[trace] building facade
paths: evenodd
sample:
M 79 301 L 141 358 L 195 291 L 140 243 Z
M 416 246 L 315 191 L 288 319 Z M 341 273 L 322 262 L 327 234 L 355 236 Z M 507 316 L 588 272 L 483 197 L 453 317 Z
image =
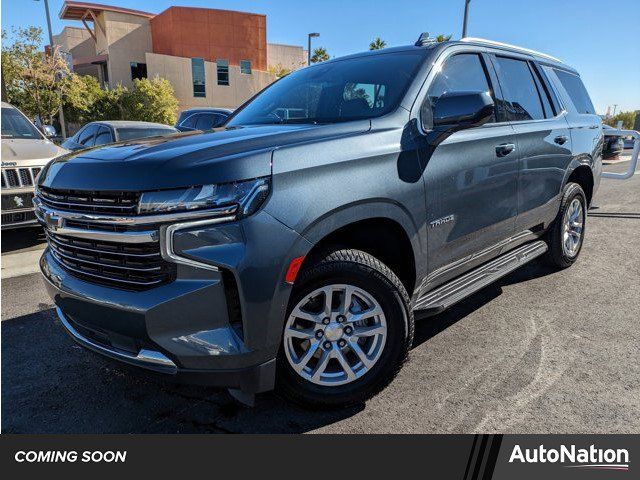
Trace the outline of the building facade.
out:
M 213 9 L 182 7 L 171 7 L 158 14 L 93 3 L 66 0 L 59 14 L 61 19 L 81 21 L 84 27 L 65 27 L 62 32 L 54 37 L 54 43 L 71 54 L 74 70 L 80 74 L 94 75 L 106 88 L 118 85 L 131 86 L 135 78 L 165 77 L 174 87 L 181 109 L 206 106 L 235 108 L 276 79 L 272 72 L 279 66 L 292 70 L 306 66 L 306 53 L 302 47 L 266 43 L 266 15 Z

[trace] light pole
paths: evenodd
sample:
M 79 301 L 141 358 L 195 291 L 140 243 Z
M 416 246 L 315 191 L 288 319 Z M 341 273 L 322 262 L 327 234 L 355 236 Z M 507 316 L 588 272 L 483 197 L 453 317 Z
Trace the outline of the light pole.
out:
M 311 63 L 311 38 L 319 37 L 320 35 L 319 33 L 315 32 L 313 33 L 309 33 L 308 36 L 308 65 L 312 64 Z
M 55 52 L 54 47 L 51 23 L 48 0 L 44 0 L 49 40 L 50 48 L 53 55 L 54 50 Z M 64 115 L 62 105 L 62 96 L 61 98 L 61 105 L 59 111 L 59 118 L 61 130 L 61 134 L 62 138 L 66 138 L 66 129 Z
M 465 6 L 463 24 L 462 34 L 462 38 L 465 38 L 467 35 L 467 26 L 469 9 L 469 5 L 471 0 L 465 0 Z

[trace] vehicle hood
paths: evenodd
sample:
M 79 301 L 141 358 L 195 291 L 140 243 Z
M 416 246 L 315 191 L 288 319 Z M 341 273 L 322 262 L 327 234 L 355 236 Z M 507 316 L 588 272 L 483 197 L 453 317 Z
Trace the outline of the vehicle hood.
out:
M 36 166 L 43 165 L 53 158 L 60 155 L 67 153 L 67 151 L 48 140 L 20 139 L 2 139 L 1 144 L 1 158 L 3 167 L 14 166 L 18 167 L 25 166 Z
M 59 189 L 106 191 L 138 191 L 185 187 L 195 185 L 229 182 L 271 175 L 272 150 L 287 145 L 308 142 L 316 142 L 369 130 L 370 124 L 369 120 L 330 125 L 272 125 L 239 127 L 231 129 L 221 129 L 208 133 L 195 132 L 123 142 L 99 148 L 70 153 L 52 161 L 39 177 L 39 185 Z

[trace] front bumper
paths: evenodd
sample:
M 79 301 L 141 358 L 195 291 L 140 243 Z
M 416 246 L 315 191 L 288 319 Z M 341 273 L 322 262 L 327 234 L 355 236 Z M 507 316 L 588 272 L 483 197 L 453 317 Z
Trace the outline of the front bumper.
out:
M 259 212 L 252 217 L 239 221 L 180 230 L 173 233 L 173 250 L 194 262 L 178 263 L 176 280 L 145 291 L 130 291 L 93 283 L 73 275 L 60 264 L 49 249 L 45 250 L 40 262 L 47 289 L 56 304 L 62 324 L 75 341 L 87 348 L 112 359 L 177 381 L 233 388 L 248 393 L 256 393 L 272 389 L 275 377 L 275 360 L 279 347 L 291 286 L 283 282 L 286 267 L 291 259 L 306 253 L 310 247 L 307 241 L 264 212 Z M 228 307 L 230 282 L 234 285 L 240 308 L 240 326 Z M 199 263 L 209 268 L 198 268 Z

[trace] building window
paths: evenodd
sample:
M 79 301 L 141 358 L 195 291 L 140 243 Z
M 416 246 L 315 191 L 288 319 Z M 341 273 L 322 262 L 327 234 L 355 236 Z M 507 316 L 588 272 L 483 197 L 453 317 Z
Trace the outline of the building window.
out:
M 147 78 L 147 67 L 146 63 L 130 62 L 131 76 L 131 80 Z
M 247 60 L 240 60 L 240 69 L 241 73 L 250 75 L 252 72 L 251 61 Z
M 191 58 L 192 66 L 193 93 L 193 97 L 206 97 L 205 82 L 205 73 L 204 58 Z
M 229 65 L 228 60 L 216 59 L 217 69 L 217 81 L 218 85 L 224 85 L 229 86 Z

